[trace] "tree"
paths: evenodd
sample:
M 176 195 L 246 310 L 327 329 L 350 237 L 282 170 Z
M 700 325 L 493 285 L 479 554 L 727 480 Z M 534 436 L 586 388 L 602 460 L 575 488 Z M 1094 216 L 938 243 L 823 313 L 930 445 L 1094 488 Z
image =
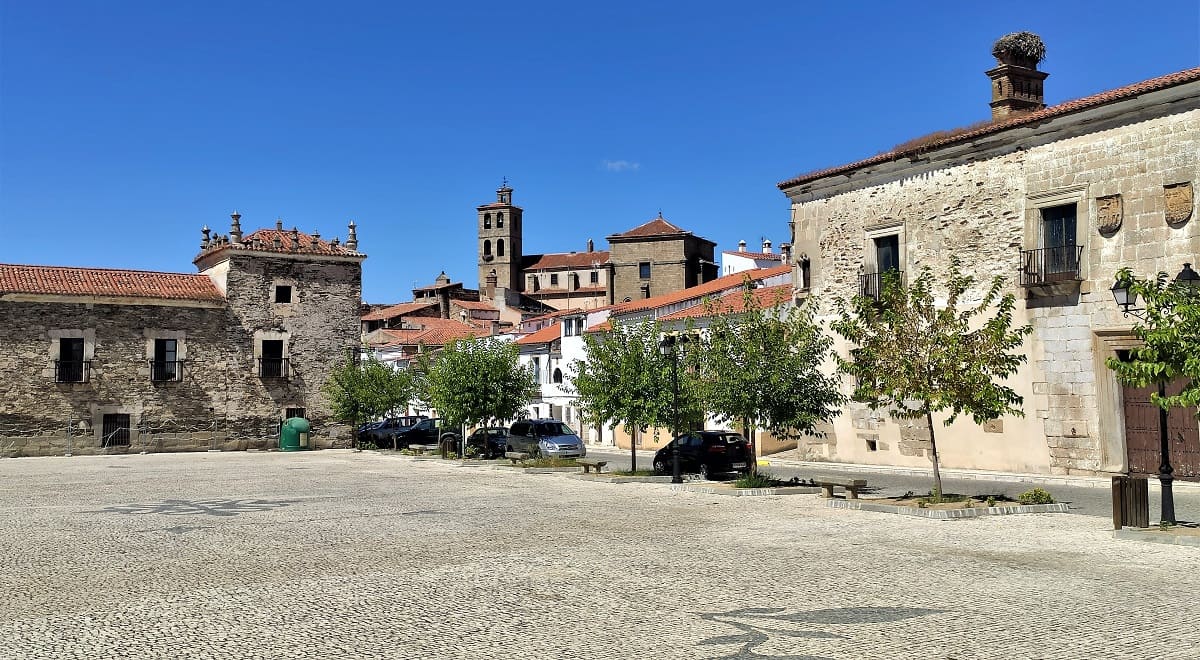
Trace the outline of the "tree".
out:
M 619 423 L 642 434 L 651 426 L 661 426 L 673 420 L 671 362 L 659 352 L 660 327 L 653 319 L 647 319 L 638 324 L 622 324 L 614 320 L 610 331 L 588 334 L 584 336 L 585 359 L 574 363 L 576 374 L 571 385 L 577 395 L 582 417 L 589 424 Z M 680 392 L 683 409 L 696 411 L 695 397 L 685 393 L 693 390 L 685 384 L 686 374 L 681 374 Z M 631 455 L 632 469 L 636 470 L 636 443 L 631 438 Z
M 781 438 L 815 434 L 817 423 L 828 421 L 838 414 L 845 398 L 839 390 L 837 378 L 822 372 L 822 366 L 831 355 L 832 339 L 815 323 L 809 306 L 783 305 L 784 299 L 769 300 L 765 309 L 752 289 L 747 288 L 739 306 L 712 300 L 706 303 L 709 321 L 707 331 L 697 334 L 690 360 L 699 373 L 698 381 L 704 406 L 722 422 L 739 421 L 748 439 L 752 439 L 755 426 L 765 428 Z M 757 459 L 751 452 L 751 470 L 756 470 Z
M 452 341 L 436 353 L 423 353 L 418 362 L 420 377 L 419 398 L 446 420 L 449 426 L 461 428 L 501 422 L 519 417 L 528 403 L 538 395 L 538 386 L 531 370 L 520 366 L 518 361 L 519 347 L 514 343 L 491 338 L 474 338 Z
M 1133 327 L 1133 334 L 1143 342 L 1142 346 L 1132 350 L 1128 362 L 1109 357 L 1107 365 L 1123 383 L 1141 387 L 1156 383 L 1168 383 L 1180 378 L 1189 379 L 1182 391 L 1173 395 L 1152 394 L 1151 401 L 1165 410 L 1175 407 L 1200 407 L 1200 285 L 1194 280 L 1181 278 L 1169 283 L 1167 273 L 1160 272 L 1154 279 L 1143 280 L 1135 278 L 1129 268 L 1117 272 L 1118 286 L 1128 287 L 1131 303 L 1139 297 L 1144 301 L 1144 309 L 1138 313 L 1141 322 Z M 1190 265 L 1183 272 L 1190 272 Z
M 1014 352 L 1033 329 L 1029 325 L 1013 328 L 1014 294 L 1001 294 L 1005 278 L 995 277 L 977 305 L 958 310 L 964 296 L 975 285 L 974 277 L 961 273 L 959 261 L 953 260 L 945 287 L 946 301 L 940 306 L 935 300 L 933 274 L 925 267 L 913 283 L 906 287 L 895 272 L 887 273 L 879 300 L 858 296 L 848 305 L 842 298 L 836 301 L 839 318 L 830 326 L 852 344 L 849 359 L 838 358 L 841 369 L 858 380 L 852 397 L 874 409 L 886 408 L 895 419 L 923 419 L 928 423 L 935 497 L 941 497 L 942 489 L 933 413 L 950 412 L 944 426 L 949 426 L 962 414 L 970 415 L 978 425 L 1006 414 L 1022 416 L 1022 397 L 1000 381 L 1015 373 L 1028 356 Z
M 388 415 L 398 410 L 404 410 L 416 392 L 412 376 L 408 372 L 398 371 L 371 356 L 359 362 L 348 358 L 333 371 L 323 387 L 330 400 L 333 417 L 352 426 L 354 447 L 358 442 L 358 429 L 362 424 Z

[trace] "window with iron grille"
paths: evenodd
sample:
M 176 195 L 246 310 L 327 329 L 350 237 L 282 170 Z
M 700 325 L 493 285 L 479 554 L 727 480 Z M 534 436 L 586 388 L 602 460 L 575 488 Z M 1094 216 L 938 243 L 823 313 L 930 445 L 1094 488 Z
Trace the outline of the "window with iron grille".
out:
M 151 380 L 156 381 L 176 381 L 181 379 L 182 373 L 182 365 L 178 358 L 178 340 L 159 338 L 154 340 L 154 353 L 151 362 Z
M 105 414 L 102 418 L 102 426 L 101 447 L 126 446 L 130 445 L 130 414 Z
M 284 344 L 283 340 L 262 340 L 261 347 L 261 356 L 259 360 L 259 375 L 263 378 L 279 379 L 287 377 L 287 359 L 283 356 Z
M 59 356 L 55 363 L 55 382 L 83 382 L 87 381 L 89 362 L 84 359 L 84 340 L 81 336 L 76 338 L 59 338 Z
M 306 418 L 306 409 L 303 407 L 290 407 L 285 409 L 285 419 L 298 418 Z

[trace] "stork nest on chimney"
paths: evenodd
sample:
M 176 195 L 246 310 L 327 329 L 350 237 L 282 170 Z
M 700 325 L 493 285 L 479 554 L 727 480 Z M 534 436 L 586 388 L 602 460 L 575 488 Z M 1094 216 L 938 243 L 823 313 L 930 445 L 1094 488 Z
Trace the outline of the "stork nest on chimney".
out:
M 1038 35 L 1025 31 L 1006 34 L 998 39 L 993 46 L 992 53 L 994 57 L 999 58 L 1006 55 L 1030 59 L 1037 63 L 1044 61 L 1046 54 L 1046 48 L 1044 43 Z

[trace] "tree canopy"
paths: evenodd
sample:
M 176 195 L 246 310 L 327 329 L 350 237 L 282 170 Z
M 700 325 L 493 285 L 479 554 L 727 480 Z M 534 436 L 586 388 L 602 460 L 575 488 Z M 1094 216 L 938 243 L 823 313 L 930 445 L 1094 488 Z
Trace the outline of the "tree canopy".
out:
M 927 268 L 907 287 L 896 272 L 888 273 L 879 299 L 857 296 L 848 304 L 840 298 L 836 302 L 839 318 L 830 326 L 852 344 L 849 359 L 839 358 L 840 369 L 857 379 L 853 397 L 873 409 L 886 408 L 893 419 L 925 419 L 928 425 L 936 495 L 941 496 L 941 479 L 932 413 L 950 412 L 944 424 L 948 426 L 964 413 L 980 423 L 1008 414 L 1022 416 L 1022 397 L 1002 382 L 1028 360 L 1024 353 L 1016 352 L 1032 329 L 1029 325 L 1013 328 L 1014 294 L 1001 294 L 1005 280 L 996 276 L 977 304 L 967 306 L 963 298 L 977 282 L 974 277 L 962 273 L 959 262 L 953 259 L 944 289 L 947 298 L 940 304 L 935 297 L 933 273 Z
M 362 424 L 405 409 L 415 394 L 415 386 L 411 374 L 405 371 L 398 371 L 370 356 L 360 361 L 346 359 L 330 375 L 322 387 L 329 398 L 333 416 L 337 419 L 352 426 L 357 440 L 357 428 Z
M 418 359 L 419 399 L 438 413 L 450 426 L 457 427 L 500 423 L 519 417 L 527 404 L 537 396 L 539 391 L 532 371 L 521 366 L 518 361 L 519 347 L 514 343 L 492 338 L 474 338 L 452 341 L 437 353 L 425 353 Z

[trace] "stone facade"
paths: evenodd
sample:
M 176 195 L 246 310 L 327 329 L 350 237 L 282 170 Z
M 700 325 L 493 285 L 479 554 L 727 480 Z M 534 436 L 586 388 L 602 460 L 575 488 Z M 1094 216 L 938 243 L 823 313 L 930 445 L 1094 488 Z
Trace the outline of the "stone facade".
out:
M 313 424 L 313 446 L 338 445 L 344 430 L 330 418 L 330 404 L 321 387 L 337 364 L 359 347 L 359 314 L 362 254 L 322 242 L 327 254 L 314 254 L 317 240 L 304 235 L 305 247 L 289 253 L 285 236 L 280 251 L 266 243 L 226 243 L 220 238 L 207 242 L 196 262 L 206 276 L 115 271 L 122 277 L 198 278 L 215 284 L 214 299 L 196 300 L 170 292 L 140 292 L 130 296 L 115 296 L 110 292 L 16 290 L 0 287 L 0 433 L 0 453 L 28 455 L 263 448 L 275 446 L 277 423 L 288 414 L 302 414 Z M 61 382 L 54 369 L 63 337 L 83 337 L 87 370 L 77 382 Z M 178 364 L 166 379 L 155 368 L 156 340 L 171 340 Z M 106 416 L 128 415 L 126 433 L 105 439 Z M 280 341 L 281 357 L 264 357 L 263 342 Z
M 999 275 L 1007 278 L 1007 290 L 1019 295 L 1016 323 L 1031 323 L 1035 331 L 1025 345 L 1029 362 L 1009 383 L 1024 397 L 1025 418 L 1009 417 L 979 427 L 967 419 L 937 433 L 944 466 L 1055 474 L 1121 473 L 1127 469 L 1121 387 L 1104 364 L 1117 350 L 1132 346 L 1131 320 L 1120 315 L 1109 291 L 1117 269 L 1128 266 L 1143 277 L 1161 271 L 1173 274 L 1200 255 L 1200 229 L 1195 221 L 1168 223 L 1168 189 L 1200 179 L 1200 68 L 1040 111 L 1008 127 L 996 127 L 909 153 L 894 153 L 779 184 L 792 201 L 795 251 L 810 256 L 811 293 L 829 313 L 831 300 L 861 293 L 862 277 L 878 271 L 879 243 L 895 235 L 899 269 L 910 275 L 928 267 L 941 275 L 955 256 L 982 282 Z M 927 429 L 899 425 L 882 415 L 852 404 L 832 426 L 830 435 L 805 444 L 810 458 L 853 462 L 907 465 L 927 465 Z M 1052 209 L 1064 210 L 1075 219 L 1075 235 L 1068 238 L 1067 278 L 1037 260 L 1049 239 L 1044 225 Z

